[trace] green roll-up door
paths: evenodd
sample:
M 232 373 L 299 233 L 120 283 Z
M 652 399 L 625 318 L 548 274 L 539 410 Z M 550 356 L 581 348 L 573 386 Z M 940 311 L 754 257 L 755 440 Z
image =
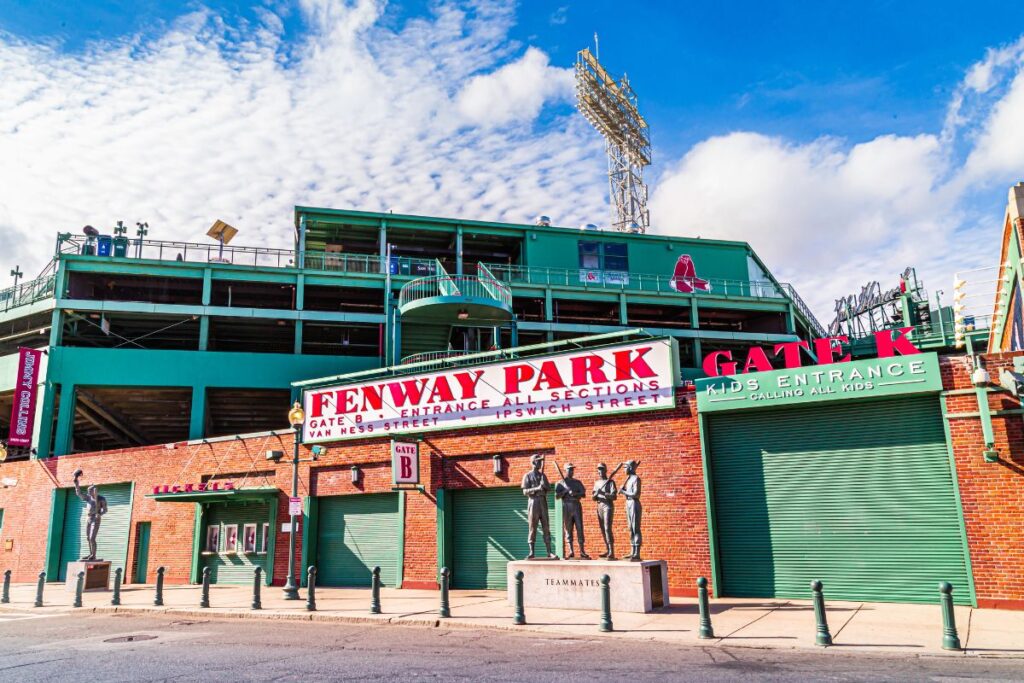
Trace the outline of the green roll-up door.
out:
M 252 585 L 255 567 L 260 565 L 267 572 L 267 553 L 263 545 L 263 528 L 265 523 L 269 523 L 270 503 L 261 500 L 225 503 L 210 503 L 206 518 L 206 527 L 201 530 L 202 537 L 198 540 L 203 548 L 201 567 L 211 567 L 211 583 Z M 210 525 L 219 525 L 219 550 L 215 553 L 205 550 L 206 534 Z M 246 524 L 256 524 L 256 541 L 255 550 L 246 551 L 244 533 Z M 228 552 L 228 531 L 232 526 L 237 530 L 237 539 L 234 552 Z M 268 529 L 268 533 L 274 533 L 274 529 Z
M 527 501 L 519 487 L 458 490 L 453 492 L 452 527 L 453 556 L 452 561 L 452 587 L 467 589 L 505 589 L 507 585 L 507 563 L 511 560 L 525 558 L 528 552 L 526 509 Z M 553 492 L 549 497 L 549 518 L 553 548 L 561 531 L 556 528 Z M 538 528 L 535 546 L 539 557 L 545 552 L 541 529 Z
M 398 574 L 399 548 L 402 541 L 399 535 L 399 504 L 397 493 L 325 497 L 318 500 L 316 564 L 318 584 L 328 586 L 370 586 L 373 566 L 381 566 L 381 580 L 385 586 L 396 587 Z
M 970 603 L 971 594 L 958 504 L 937 396 L 881 401 L 822 404 L 794 409 L 745 411 L 709 417 L 710 454 L 721 595 L 739 597 L 809 598 L 809 582 L 821 579 L 829 599 L 936 603 L 939 581 L 953 582 L 959 602 Z
M 127 558 L 131 511 L 132 485 L 122 484 L 98 486 L 98 494 L 106 498 L 108 511 L 102 517 L 97 538 L 97 558 L 110 561 L 112 574 L 119 567 L 124 569 Z M 67 503 L 65 509 L 59 578 L 62 581 L 66 579 L 67 564 L 88 555 L 88 544 L 86 536 L 86 527 L 88 520 L 85 503 L 70 490 L 67 495 Z

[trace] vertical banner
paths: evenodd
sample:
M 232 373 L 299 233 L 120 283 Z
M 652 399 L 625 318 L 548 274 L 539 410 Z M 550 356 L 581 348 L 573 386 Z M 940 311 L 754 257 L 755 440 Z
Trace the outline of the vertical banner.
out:
M 19 361 L 10 426 L 8 446 L 30 447 L 32 443 L 36 402 L 36 392 L 39 374 L 39 368 L 43 351 L 21 348 L 19 352 Z

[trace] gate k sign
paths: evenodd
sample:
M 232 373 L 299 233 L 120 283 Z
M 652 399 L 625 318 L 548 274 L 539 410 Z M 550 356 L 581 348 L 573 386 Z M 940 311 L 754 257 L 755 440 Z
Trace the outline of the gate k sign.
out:
M 392 441 L 391 445 L 392 457 L 393 483 L 397 485 L 408 484 L 416 485 L 420 484 L 419 467 L 419 442 L 408 442 Z

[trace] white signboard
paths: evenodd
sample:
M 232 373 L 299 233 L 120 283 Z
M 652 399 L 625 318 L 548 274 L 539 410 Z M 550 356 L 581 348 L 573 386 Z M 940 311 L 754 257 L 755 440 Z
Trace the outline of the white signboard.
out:
M 302 503 L 302 497 L 289 497 L 289 516 L 300 516 L 303 514 Z
M 440 372 L 380 379 L 366 382 L 308 390 L 304 395 L 304 443 L 318 443 L 369 437 L 557 419 L 670 408 L 675 406 L 674 386 L 678 374 L 676 352 L 671 340 L 651 340 L 642 342 L 513 360 L 491 365 L 456 368 Z
M 392 455 L 393 483 L 398 484 L 419 484 L 419 442 L 408 442 L 392 441 L 391 449 Z

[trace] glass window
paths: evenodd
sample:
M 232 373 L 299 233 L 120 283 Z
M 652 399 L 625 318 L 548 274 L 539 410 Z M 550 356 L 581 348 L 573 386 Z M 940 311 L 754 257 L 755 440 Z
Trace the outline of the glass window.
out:
M 612 271 L 628 271 L 627 245 L 623 243 L 606 243 L 604 246 L 604 265 L 602 269 Z
M 579 263 L 581 269 L 592 270 L 598 270 L 601 268 L 600 261 L 600 242 L 579 241 Z

